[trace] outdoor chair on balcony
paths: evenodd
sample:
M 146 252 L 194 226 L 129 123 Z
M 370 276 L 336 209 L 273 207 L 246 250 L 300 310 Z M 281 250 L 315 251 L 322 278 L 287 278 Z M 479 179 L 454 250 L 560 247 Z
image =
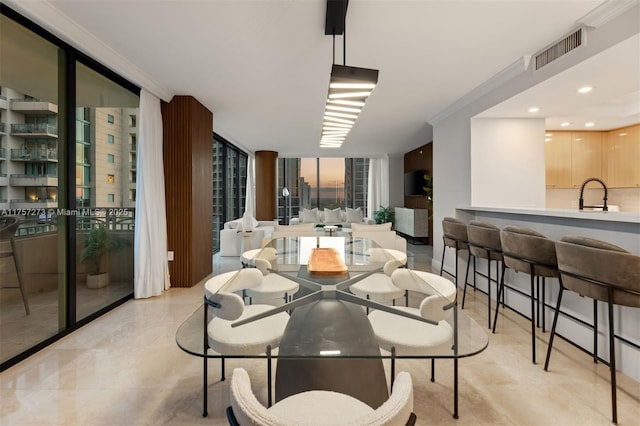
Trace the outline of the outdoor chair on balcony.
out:
M 12 257 L 18 281 L 18 286 L 3 287 L 4 285 L 0 286 L 1 289 L 15 288 L 19 288 L 21 293 L 26 313 L 28 316 L 30 312 L 26 294 L 22 272 L 18 258 L 14 239 L 14 235 L 20 224 L 20 218 L 13 216 L 0 216 L 0 259 Z

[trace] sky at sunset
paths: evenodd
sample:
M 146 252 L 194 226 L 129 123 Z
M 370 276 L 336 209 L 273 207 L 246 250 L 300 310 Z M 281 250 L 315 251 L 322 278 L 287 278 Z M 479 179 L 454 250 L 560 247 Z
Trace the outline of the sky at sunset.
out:
M 320 181 L 320 187 L 327 188 L 335 188 L 336 182 L 341 186 L 344 184 L 345 162 L 344 158 L 320 158 L 320 168 L 321 172 Z M 312 187 L 317 187 L 317 181 L 316 158 L 301 158 L 301 174 Z
M 320 158 L 320 198 L 331 198 L 340 199 L 344 198 L 344 184 L 345 162 L 344 158 Z M 306 180 L 304 181 L 310 184 L 312 197 L 316 197 L 316 190 L 318 189 L 317 180 L 316 158 L 301 158 L 301 175 Z

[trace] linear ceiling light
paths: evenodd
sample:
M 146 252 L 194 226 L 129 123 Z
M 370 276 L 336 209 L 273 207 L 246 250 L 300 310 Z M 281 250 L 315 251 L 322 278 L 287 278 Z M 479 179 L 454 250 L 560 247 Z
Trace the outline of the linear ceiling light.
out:
M 379 70 L 353 67 L 333 64 L 332 69 L 325 112 L 321 142 L 320 146 L 334 148 L 338 147 L 333 141 L 325 143 L 327 136 L 332 137 L 336 136 L 336 127 L 341 127 L 345 132 L 340 133 L 343 142 L 362 109 L 366 100 L 377 83 Z
M 320 147 L 333 148 L 339 148 L 346 138 L 365 104 L 366 99 L 370 96 L 378 81 L 378 70 L 346 66 L 346 18 L 349 0 L 327 0 L 326 6 L 325 35 L 331 35 L 333 39 L 333 61 L 325 109 Z M 336 35 L 343 35 L 343 65 L 336 65 L 335 57 L 336 52 L 335 39 Z

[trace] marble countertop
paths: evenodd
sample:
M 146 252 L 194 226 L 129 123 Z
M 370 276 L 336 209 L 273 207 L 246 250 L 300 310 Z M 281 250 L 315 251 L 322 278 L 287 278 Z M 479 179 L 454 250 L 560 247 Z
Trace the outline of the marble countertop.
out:
M 471 206 L 458 207 L 459 210 L 467 211 L 488 212 L 541 216 L 571 218 L 584 220 L 605 221 L 611 222 L 640 223 L 640 212 L 599 211 L 595 211 L 572 209 L 556 209 L 525 207 L 493 207 Z

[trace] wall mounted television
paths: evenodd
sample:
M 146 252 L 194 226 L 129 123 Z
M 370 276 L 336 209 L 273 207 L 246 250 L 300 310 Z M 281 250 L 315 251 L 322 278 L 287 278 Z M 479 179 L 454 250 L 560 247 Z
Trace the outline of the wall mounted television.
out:
M 426 174 L 426 170 L 416 170 L 409 172 L 405 173 L 404 178 L 404 184 L 405 196 L 414 197 L 418 197 L 426 195 L 424 174 Z

